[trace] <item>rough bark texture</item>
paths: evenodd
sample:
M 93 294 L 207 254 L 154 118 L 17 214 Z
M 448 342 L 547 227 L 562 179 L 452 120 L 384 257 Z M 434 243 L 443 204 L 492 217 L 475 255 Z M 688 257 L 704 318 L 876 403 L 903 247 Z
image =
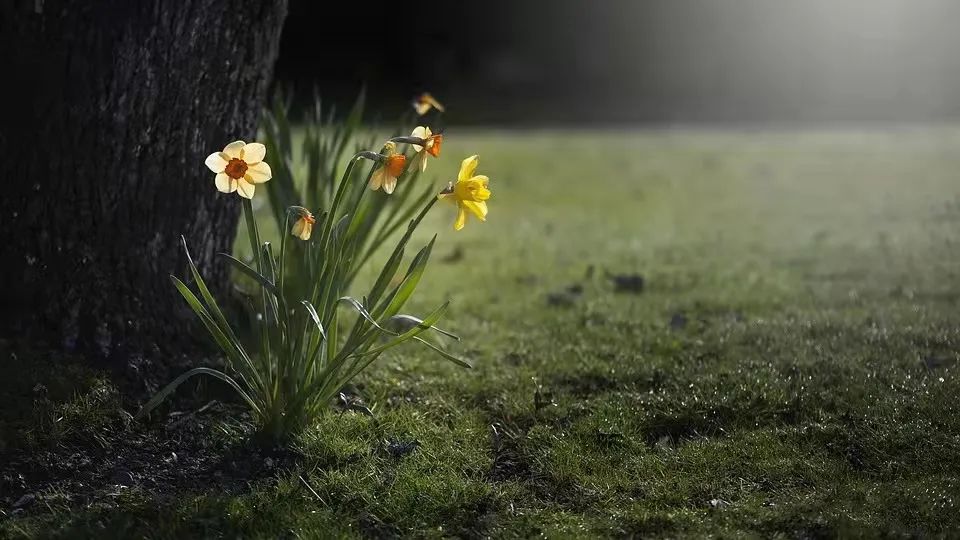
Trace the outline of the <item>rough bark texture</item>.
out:
M 203 165 L 204 157 L 232 140 L 253 137 L 275 58 L 287 0 L 8 0 L 0 4 L 0 53 L 5 69 L 5 98 L 0 107 L 0 147 L 3 151 L 4 175 L 0 211 L 0 279 L 5 331 L 50 339 L 55 345 L 84 352 L 126 372 L 145 375 L 148 369 L 161 368 L 168 353 L 177 351 L 188 316 L 167 275 L 185 275 L 186 268 L 178 237 L 183 234 L 208 282 L 224 291 L 228 271 L 214 253 L 230 250 L 240 210 L 239 200 L 215 192 L 213 175 Z

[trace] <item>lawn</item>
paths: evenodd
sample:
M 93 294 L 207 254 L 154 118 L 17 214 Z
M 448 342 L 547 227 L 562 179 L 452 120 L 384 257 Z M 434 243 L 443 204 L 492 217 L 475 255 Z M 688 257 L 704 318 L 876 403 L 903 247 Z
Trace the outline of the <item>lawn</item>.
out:
M 950 128 L 902 128 L 883 131 L 788 132 L 768 131 L 448 131 L 441 160 L 431 163 L 427 178 L 452 179 L 461 158 L 477 152 L 493 193 L 488 221 L 452 231 L 453 209 L 439 205 L 420 228 L 417 246 L 438 232 L 434 257 L 409 311 L 424 312 L 445 300 L 452 302 L 444 326 L 465 338 L 450 347 L 476 366 L 467 371 L 413 346 L 384 358 L 348 391 L 368 407 L 338 405 L 289 452 L 265 455 L 246 449 L 243 417 L 235 406 L 205 397 L 179 407 L 178 416 L 144 425 L 129 421 L 135 407 L 100 376 L 71 363 L 36 388 L 48 356 L 3 343 L 11 366 L 31 375 L 0 383 L 0 388 L 31 420 L 0 425 L 0 537 L 192 537 L 460 536 L 465 537 L 727 536 L 948 535 L 960 533 L 960 163 L 960 131 Z

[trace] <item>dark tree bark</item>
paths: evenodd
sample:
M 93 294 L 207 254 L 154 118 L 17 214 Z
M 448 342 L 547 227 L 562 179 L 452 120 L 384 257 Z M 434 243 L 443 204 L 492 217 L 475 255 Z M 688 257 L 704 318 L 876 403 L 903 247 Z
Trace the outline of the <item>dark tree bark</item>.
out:
M 188 316 L 167 275 L 186 273 L 179 238 L 182 233 L 210 284 L 225 292 L 228 271 L 214 253 L 230 250 L 241 206 L 239 200 L 215 192 L 213 175 L 203 165 L 204 158 L 234 139 L 252 140 L 271 74 L 287 4 L 286 0 L 7 0 L 0 3 L 0 53 L 6 75 L 0 113 L 0 146 L 5 160 L 0 201 L 0 297 L 6 332 L 50 339 L 56 346 L 83 352 L 125 372 L 145 374 L 149 366 L 161 368 L 168 352 L 177 351 Z

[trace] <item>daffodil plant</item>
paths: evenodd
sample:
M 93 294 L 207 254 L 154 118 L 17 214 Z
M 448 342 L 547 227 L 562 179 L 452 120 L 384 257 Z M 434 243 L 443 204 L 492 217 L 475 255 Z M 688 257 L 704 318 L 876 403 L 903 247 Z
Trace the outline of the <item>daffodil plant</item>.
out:
M 407 342 L 419 342 L 460 367 L 470 365 L 424 337 L 430 331 L 455 339 L 460 338 L 435 326 L 447 308 L 446 302 L 422 318 L 402 313 L 402 309 L 417 288 L 437 237 L 418 250 L 403 273 L 399 273 L 410 238 L 437 200 L 448 200 L 459 208 L 453 227 L 461 230 L 469 213 L 484 221 L 490 194 L 487 177 L 475 175 L 477 155 L 464 159 L 457 179 L 438 192 L 430 186 L 432 194 L 407 221 L 406 230 L 382 264 L 378 277 L 361 297 L 348 296 L 346 290 L 367 237 L 360 233 L 370 196 L 394 196 L 414 188 L 409 168 L 424 166 L 416 158 L 407 159 L 398 146 L 409 145 L 416 153 L 438 157 L 441 138 L 420 127 L 410 137 L 395 137 L 383 144 L 380 152 L 361 150 L 348 160 L 327 207 L 314 210 L 294 204 L 284 209 L 283 233 L 278 252 L 270 243 L 261 241 L 251 202 L 257 186 L 271 179 L 272 171 L 265 161 L 266 149 L 262 144 L 237 141 L 210 155 L 204 162 L 215 175 L 215 187 L 224 194 L 236 193 L 240 197 L 253 256 L 250 265 L 228 254 L 220 254 L 241 273 L 257 285 L 252 299 L 256 330 L 246 337 L 237 332 L 206 285 L 183 240 L 194 288 L 172 275 L 171 280 L 224 355 L 224 370 L 198 367 L 179 376 L 143 406 L 140 415 L 148 414 L 187 379 L 204 373 L 230 384 L 251 410 L 264 440 L 280 444 L 306 427 L 326 410 L 341 388 L 388 351 Z M 289 285 L 298 272 L 311 287 L 306 290 Z M 370 164 L 365 181 L 356 177 L 355 170 L 362 164 Z

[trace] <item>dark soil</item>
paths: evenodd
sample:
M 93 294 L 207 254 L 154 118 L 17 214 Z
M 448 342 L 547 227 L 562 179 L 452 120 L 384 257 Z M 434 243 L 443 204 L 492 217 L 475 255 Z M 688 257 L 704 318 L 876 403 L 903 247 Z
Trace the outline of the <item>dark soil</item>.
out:
M 48 510 L 51 503 L 68 506 L 113 505 L 113 499 L 128 488 L 136 487 L 162 501 L 191 492 L 213 491 L 234 494 L 247 490 L 251 481 L 270 477 L 293 464 L 298 456 L 289 450 L 260 448 L 248 442 L 252 429 L 244 420 L 248 414 L 238 406 L 212 402 L 197 412 L 178 413 L 152 425 L 131 422 L 129 415 L 119 411 L 112 429 L 93 434 L 78 433 L 41 449 L 17 449 L 0 454 L 0 504 L 13 515 Z M 225 427 L 220 418 L 241 418 L 234 426 Z

